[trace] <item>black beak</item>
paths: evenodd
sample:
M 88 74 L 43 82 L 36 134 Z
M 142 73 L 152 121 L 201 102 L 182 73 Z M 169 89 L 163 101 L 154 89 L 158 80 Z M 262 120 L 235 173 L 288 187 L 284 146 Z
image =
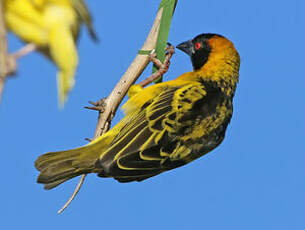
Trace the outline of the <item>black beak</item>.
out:
M 176 48 L 181 50 L 186 53 L 190 56 L 194 53 L 194 48 L 192 40 L 188 40 L 188 41 L 182 43 L 176 46 Z

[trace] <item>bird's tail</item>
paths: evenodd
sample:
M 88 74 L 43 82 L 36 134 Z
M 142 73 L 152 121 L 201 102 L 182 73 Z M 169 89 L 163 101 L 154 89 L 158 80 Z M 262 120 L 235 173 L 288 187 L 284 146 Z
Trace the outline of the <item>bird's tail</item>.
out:
M 84 0 L 70 0 L 70 2 L 77 13 L 77 14 L 81 20 L 87 27 L 90 35 L 93 40 L 93 41 L 97 42 L 99 40 L 97 35 L 93 27 L 92 22 L 92 18 L 90 13 Z
M 58 88 L 58 92 L 59 106 L 61 109 L 64 105 L 67 99 L 67 97 L 70 91 L 74 86 L 75 80 L 74 82 L 74 77 L 75 73 L 74 69 L 71 71 L 62 71 L 58 72 L 57 78 Z
M 99 157 L 99 153 L 94 146 L 88 145 L 83 147 L 71 150 L 65 151 L 47 153 L 39 157 L 35 162 L 35 167 L 41 172 L 36 182 L 44 184 L 44 188 L 48 190 L 53 188 L 66 181 L 72 178 L 80 175 L 89 173 L 97 171 L 95 167 L 95 163 Z

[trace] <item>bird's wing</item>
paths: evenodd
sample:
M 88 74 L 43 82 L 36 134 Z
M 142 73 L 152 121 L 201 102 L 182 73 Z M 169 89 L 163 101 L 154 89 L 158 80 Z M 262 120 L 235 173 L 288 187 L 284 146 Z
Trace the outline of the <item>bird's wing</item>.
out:
M 92 18 L 90 13 L 84 1 L 85 0 L 70 0 L 71 3 L 76 12 L 80 19 L 87 27 L 90 35 L 94 41 L 98 41 L 98 38 L 92 24 Z
M 120 125 L 120 129 L 113 140 L 110 148 L 105 152 L 101 156 L 97 163 L 105 170 L 99 176 L 111 176 L 122 182 L 134 181 L 135 180 L 140 181 L 160 173 L 163 171 L 177 167 L 187 163 L 182 159 L 192 151 L 180 141 L 181 134 L 187 126 L 192 125 L 192 110 L 196 103 L 204 98 L 206 93 L 203 85 L 194 83 L 192 84 L 177 85 L 169 87 L 161 87 L 159 94 L 149 100 L 137 109 L 133 108 L 126 116 Z M 134 97 L 143 97 L 142 92 Z

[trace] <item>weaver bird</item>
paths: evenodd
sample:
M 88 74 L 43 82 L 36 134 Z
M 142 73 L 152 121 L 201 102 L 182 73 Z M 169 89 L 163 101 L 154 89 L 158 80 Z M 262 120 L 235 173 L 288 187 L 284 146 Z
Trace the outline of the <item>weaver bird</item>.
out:
M 84 23 L 88 28 L 90 34 L 93 39 L 98 40 L 92 26 L 92 22 L 90 14 L 83 0 L 4 0 L 4 14 L 6 25 L 9 29 L 25 42 L 35 44 L 40 52 L 41 52 L 53 61 L 59 69 L 57 77 L 59 105 L 63 106 L 69 92 L 74 87 L 74 78 L 78 62 L 78 55 L 76 45 L 76 41 L 78 37 L 81 24 Z
M 41 156 L 35 161 L 35 166 L 40 172 L 37 182 L 45 184 L 44 189 L 51 189 L 65 181 L 81 174 L 96 173 L 101 177 L 112 177 L 120 182 L 141 181 L 166 171 L 186 164 L 216 148 L 224 139 L 226 129 L 232 117 L 232 101 L 238 80 L 240 60 L 239 55 L 231 42 L 222 36 L 214 34 L 201 34 L 193 39 L 180 44 L 176 47 L 191 56 L 194 71 L 185 73 L 174 80 L 156 84 L 143 89 L 138 85 L 133 88 L 130 98 L 123 107 L 126 115 L 121 121 L 106 133 L 87 145 L 82 147 L 66 151 L 48 153 Z

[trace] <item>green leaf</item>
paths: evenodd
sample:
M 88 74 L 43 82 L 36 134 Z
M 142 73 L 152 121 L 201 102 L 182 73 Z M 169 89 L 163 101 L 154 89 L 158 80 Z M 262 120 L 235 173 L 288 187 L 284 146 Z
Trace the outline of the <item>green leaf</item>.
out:
M 174 11 L 177 0 L 162 0 L 160 4 L 159 8 L 163 8 L 162 16 L 160 26 L 159 32 L 157 40 L 156 47 L 155 51 L 158 59 L 163 63 L 165 59 L 165 50 L 167 46 L 168 37 L 171 23 L 172 16 Z M 155 66 L 153 66 L 153 68 L 152 72 L 155 73 L 159 69 Z M 158 78 L 155 82 L 154 80 L 155 83 L 162 82 L 162 77 Z

